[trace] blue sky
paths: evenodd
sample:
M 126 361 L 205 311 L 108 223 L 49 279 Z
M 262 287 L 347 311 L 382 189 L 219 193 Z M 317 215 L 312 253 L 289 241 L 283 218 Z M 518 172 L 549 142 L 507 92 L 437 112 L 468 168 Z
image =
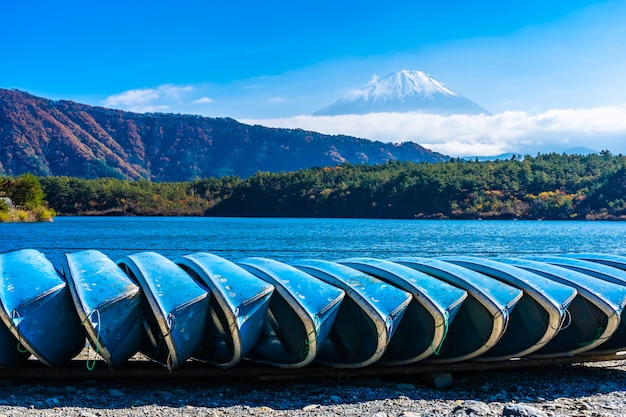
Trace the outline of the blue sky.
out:
M 515 151 L 526 153 L 564 149 L 575 146 L 599 147 L 626 153 L 626 69 L 626 1 L 594 1 L 572 0 L 510 2 L 494 1 L 399 1 L 389 2 L 320 0 L 313 2 L 281 1 L 248 2 L 228 1 L 116 1 L 0 1 L 2 20 L 0 27 L 0 87 L 24 90 L 36 95 L 136 111 L 159 111 L 233 117 L 247 122 L 348 134 L 389 141 L 413 140 L 454 156 Z M 314 118 L 305 116 L 339 99 L 345 92 L 368 83 L 374 75 L 382 76 L 403 69 L 423 70 L 493 113 L 493 117 L 449 118 L 393 115 L 383 118 Z

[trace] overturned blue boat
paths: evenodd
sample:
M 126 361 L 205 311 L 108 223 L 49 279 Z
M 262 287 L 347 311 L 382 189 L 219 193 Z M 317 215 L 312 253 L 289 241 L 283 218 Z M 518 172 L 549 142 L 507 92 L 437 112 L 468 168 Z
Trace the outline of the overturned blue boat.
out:
M 402 323 L 406 325 L 396 331 L 396 335 L 390 342 L 388 349 L 381 361 L 386 364 L 395 365 L 413 363 L 427 358 L 434 354 L 436 356 L 445 355 L 447 337 L 455 317 L 462 307 L 464 301 L 467 297 L 467 292 L 409 267 L 388 261 L 371 258 L 351 258 L 338 261 L 342 264 L 376 277 L 412 294 L 421 308 L 406 312 Z
M 237 263 L 243 268 L 262 279 L 274 285 L 275 289 L 271 298 L 266 320 L 257 344 L 247 357 L 252 360 L 287 368 L 303 367 L 314 361 L 321 347 L 325 342 L 332 328 L 340 306 L 345 295 L 344 291 L 314 277 L 292 266 L 266 258 L 247 258 Z
M 369 366 L 381 359 L 397 330 L 412 299 L 412 295 L 371 276 L 338 263 L 321 260 L 301 260 L 291 263 L 297 268 L 345 291 L 346 295 L 343 301 L 327 340 L 320 347 L 316 361 L 331 366 L 349 368 Z M 418 343 L 417 337 L 413 342 L 407 340 L 406 343 Z
M 118 263 L 122 270 L 142 288 L 144 296 L 143 315 L 144 338 L 141 351 L 151 359 L 173 370 L 181 366 L 198 348 L 204 335 L 209 305 L 209 293 L 198 285 L 188 274 L 172 261 L 159 254 L 152 252 L 144 252 L 123 257 Z
M 537 256 L 529 258 L 542 263 L 554 265 L 584 274 L 598 279 L 607 282 L 626 287 L 626 271 L 607 264 L 603 262 L 593 261 L 566 256 Z M 591 351 L 595 353 L 611 353 L 626 350 L 626 322 L 620 319 L 620 324 L 609 340 Z
M 24 249 L 0 254 L 0 299 L 2 306 L 0 310 L 0 318 L 22 347 L 29 351 L 41 362 L 52 367 L 60 367 L 66 365 L 81 351 L 85 344 L 85 334 L 75 309 L 66 283 L 48 259 L 41 252 L 31 249 Z M 17 343 L 13 348 L 18 348 Z
M 67 253 L 62 260 L 62 269 L 72 296 L 76 310 L 87 334 L 87 338 L 93 348 L 105 361 L 111 370 L 119 367 L 140 350 L 142 339 L 142 325 L 143 321 L 141 289 L 107 256 L 94 249 L 73 253 Z
M 573 355 L 580 354 L 597 348 L 612 338 L 619 327 L 626 302 L 626 287 L 604 281 L 592 276 L 550 264 L 524 259 L 512 259 L 497 259 L 547 278 L 575 288 L 579 294 L 568 307 L 569 321 L 552 342 L 552 351 Z M 576 339 L 580 341 L 574 346 L 569 345 L 570 351 L 562 351 L 569 346 L 567 344 L 559 348 L 557 344 L 558 338 L 565 340 Z
M 196 359 L 224 368 L 236 366 L 244 359 L 280 367 L 299 368 L 315 362 L 328 367 L 351 368 L 379 365 L 403 365 L 424 361 L 431 365 L 463 361 L 513 360 L 519 364 L 538 358 L 580 358 L 581 362 L 626 352 L 626 256 L 596 254 L 571 254 L 502 259 L 453 256 L 437 258 L 405 257 L 386 260 L 358 257 L 336 261 L 299 259 L 288 264 L 265 258 L 248 258 L 235 263 L 209 253 L 195 253 L 178 257 L 175 262 L 151 251 L 130 255 L 115 263 L 95 249 L 66 254 L 61 263 L 62 275 L 40 251 L 28 249 L 0 254 L 0 367 L 19 367 L 32 356 L 45 365 L 59 367 L 71 361 L 85 345 L 85 338 L 111 369 L 122 366 L 137 350 L 170 369 L 197 365 Z M 88 369 L 93 350 L 88 348 Z
M 497 344 L 509 327 L 509 319 L 515 306 L 523 296 L 523 292 L 519 289 L 469 269 L 450 263 L 435 259 L 416 257 L 391 258 L 392 262 L 402 264 L 427 274 L 464 290 L 468 292 L 468 297 L 464 302 L 464 308 L 460 308 L 447 335 L 447 343 L 442 348 L 438 360 L 442 362 L 467 360 L 476 358 L 486 353 Z
M 236 365 L 248 355 L 257 342 L 264 324 L 274 287 L 230 261 L 209 253 L 196 253 L 179 258 L 174 261 L 198 281 L 204 284 L 211 292 L 210 305 L 207 322 L 207 329 L 198 350 L 193 353 L 192 358 L 222 367 L 230 367 Z
M 573 288 L 550 280 L 520 268 L 500 262 L 488 259 L 462 256 L 454 257 L 439 257 L 439 259 L 476 271 L 523 290 L 524 295 L 512 312 L 511 323 L 515 326 L 516 332 L 506 332 L 494 347 L 481 356 L 481 359 L 499 360 L 527 356 L 548 346 L 557 335 L 565 323 L 568 316 L 566 312 L 567 308 L 577 295 L 577 291 Z M 574 339 L 568 339 L 564 342 L 568 347 L 562 347 L 559 339 L 559 348 L 566 352 L 580 340 Z

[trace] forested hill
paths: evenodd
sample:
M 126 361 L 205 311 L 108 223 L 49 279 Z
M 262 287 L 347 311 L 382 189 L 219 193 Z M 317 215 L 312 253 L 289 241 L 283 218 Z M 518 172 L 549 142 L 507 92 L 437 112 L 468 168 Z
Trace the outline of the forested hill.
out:
M 171 215 L 314 217 L 415 218 L 488 219 L 626 219 L 626 158 L 605 151 L 598 155 L 562 155 L 552 154 L 494 162 L 454 161 L 430 164 L 393 162 L 377 165 L 357 165 L 345 164 L 336 167 L 305 169 L 288 173 L 260 172 L 248 178 L 230 177 L 213 178 L 179 183 L 160 183 L 145 181 L 122 181 L 111 179 L 88 180 L 62 177 L 41 178 L 42 185 L 51 207 L 61 214 L 84 215 Z
M 376 164 L 394 160 L 420 162 L 435 162 L 445 160 L 444 156 L 430 151 L 413 142 L 396 145 L 345 136 L 334 136 L 296 129 L 278 129 L 246 125 L 229 118 L 211 118 L 189 115 L 151 113 L 141 114 L 90 106 L 69 101 L 55 101 L 37 97 L 21 91 L 0 89 L 0 174 L 16 176 L 28 172 L 40 176 L 68 176 L 84 178 L 112 177 L 123 179 L 145 179 L 153 181 L 181 181 L 230 175 L 246 178 L 259 171 L 273 172 L 292 171 L 308 167 L 333 166 L 344 163 L 358 163 Z

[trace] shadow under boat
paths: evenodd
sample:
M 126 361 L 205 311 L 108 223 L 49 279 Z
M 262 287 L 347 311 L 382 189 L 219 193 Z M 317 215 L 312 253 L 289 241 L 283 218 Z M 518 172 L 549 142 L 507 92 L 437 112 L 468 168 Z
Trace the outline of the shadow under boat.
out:
M 411 304 L 380 362 L 391 365 L 397 365 L 413 363 L 442 353 L 455 318 L 467 296 L 467 292 L 409 267 L 388 261 L 372 258 L 349 258 L 337 262 L 376 277 L 412 294 L 416 302 Z
M 191 358 L 222 367 L 230 367 L 236 365 L 247 356 L 259 339 L 273 292 L 274 286 L 264 281 L 232 262 L 210 253 L 195 253 L 175 259 L 175 262 L 199 282 L 207 286 L 211 294 L 206 333 L 198 350 L 192 354 Z
M 580 354 L 595 349 L 604 349 L 600 346 L 611 339 L 619 327 L 626 302 L 626 287 L 611 283 L 586 274 L 551 264 L 527 259 L 498 259 L 498 260 L 529 271 L 555 281 L 575 288 L 579 294 L 566 309 L 571 316 L 571 322 L 562 329 L 550 345 L 535 353 L 551 353 L 547 348 L 552 347 L 552 352 L 566 353 L 572 355 Z M 570 339 L 580 339 L 577 345 L 571 350 Z M 559 338 L 565 343 L 559 347 Z
M 141 351 L 154 361 L 159 363 L 171 370 L 178 368 L 195 352 L 200 344 L 206 328 L 207 313 L 209 308 L 209 294 L 180 267 L 164 256 L 153 252 L 142 252 L 122 258 L 118 263 L 122 270 L 141 287 L 144 295 L 143 317 L 144 339 Z
M 66 253 L 62 261 L 62 269 L 68 284 L 76 310 L 92 347 L 105 361 L 111 370 L 119 367 L 140 350 L 142 339 L 142 290 L 107 256 L 97 250 L 86 250 L 73 253 Z
M 565 311 L 578 294 L 574 288 L 550 280 L 520 268 L 500 262 L 488 259 L 465 256 L 449 256 L 438 259 L 470 269 L 511 285 L 523 290 L 524 295 L 513 310 L 510 320 L 510 325 L 515 326 L 516 332 L 507 331 L 494 347 L 481 356 L 479 360 L 501 360 L 527 356 L 545 347 L 551 351 L 550 343 L 558 334 L 569 316 Z M 580 340 L 574 339 L 569 341 L 572 349 Z M 559 340 L 559 346 L 563 343 Z
M 346 296 L 343 300 L 328 338 L 320 347 L 316 361 L 329 366 L 352 368 L 368 366 L 378 361 L 383 355 L 395 332 L 402 326 L 401 321 L 412 299 L 412 295 L 378 279 L 349 267 L 333 262 L 322 260 L 299 260 L 290 264 L 319 279 L 345 291 Z M 411 344 L 417 341 L 406 340 L 405 343 Z
M 2 306 L 0 316 L 5 325 L 17 341 L 12 348 L 26 350 L 47 366 L 58 367 L 65 365 L 81 351 L 85 344 L 85 333 L 81 325 L 65 281 L 52 264 L 41 252 L 33 249 L 24 249 L 0 254 L 0 298 Z M 14 358 L 21 359 L 21 355 L 8 352 L 9 359 Z
M 245 259 L 237 263 L 246 270 L 267 282 L 273 284 L 275 288 L 271 298 L 266 319 L 258 342 L 248 356 L 251 360 L 276 366 L 288 368 L 302 367 L 311 363 L 316 357 L 320 348 L 326 341 L 345 295 L 344 291 L 320 280 L 292 266 L 271 259 L 254 257 Z
M 513 310 L 523 295 L 523 291 L 512 286 L 472 270 L 450 263 L 434 259 L 418 257 L 403 257 L 390 259 L 390 261 L 404 265 L 422 272 L 462 289 L 468 292 L 468 297 L 454 319 L 438 357 L 429 361 L 442 363 L 456 361 L 470 360 L 484 354 L 496 345 L 506 331 L 517 333 L 516 327 L 510 325 L 509 320 Z
M 585 274 L 615 284 L 626 287 L 626 271 L 606 264 L 602 262 L 580 259 L 576 259 L 573 254 L 566 256 L 535 256 L 526 258 L 544 263 L 555 265 Z M 590 352 L 595 353 L 613 353 L 626 350 L 626 322 L 620 319 L 620 324 L 618 328 L 611 338 Z

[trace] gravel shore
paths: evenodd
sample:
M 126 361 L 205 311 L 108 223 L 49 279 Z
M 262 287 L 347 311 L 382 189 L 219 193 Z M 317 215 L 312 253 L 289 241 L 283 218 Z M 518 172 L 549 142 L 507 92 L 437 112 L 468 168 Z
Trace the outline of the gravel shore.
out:
M 59 381 L 40 383 L 18 379 L 0 379 L 0 417 L 16 416 L 176 416 L 333 416 L 337 415 L 386 417 L 447 416 L 594 416 L 598 417 L 626 415 L 626 360 L 555 366 L 537 369 L 460 373 L 453 375 L 453 385 L 447 388 L 431 388 L 422 376 L 394 378 L 363 378 L 351 380 L 325 380 L 312 383 L 296 382 L 275 382 L 271 383 L 233 382 L 221 383 L 215 380 L 163 382 L 158 380 L 128 379 L 121 381 Z

